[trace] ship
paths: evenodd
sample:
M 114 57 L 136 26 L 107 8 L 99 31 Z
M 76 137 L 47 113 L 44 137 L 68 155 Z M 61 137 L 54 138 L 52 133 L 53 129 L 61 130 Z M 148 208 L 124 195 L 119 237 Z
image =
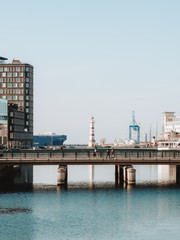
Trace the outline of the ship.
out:
M 67 135 L 58 135 L 54 133 L 48 133 L 46 134 L 38 135 L 34 135 L 33 138 L 33 145 L 36 146 L 62 146 L 67 139 Z

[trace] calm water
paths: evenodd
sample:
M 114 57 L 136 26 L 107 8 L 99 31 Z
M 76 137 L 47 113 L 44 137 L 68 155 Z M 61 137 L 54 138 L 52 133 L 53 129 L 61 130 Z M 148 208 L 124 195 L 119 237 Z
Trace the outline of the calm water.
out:
M 95 171 L 94 188 L 90 188 L 88 167 L 84 166 L 80 167 L 69 167 L 69 185 L 68 190 L 61 190 L 56 187 L 56 173 L 57 167 L 36 167 L 34 170 L 34 191 L 28 192 L 0 193 L 0 239 L 36 239 L 40 240 L 51 239 L 99 239 L 144 239 L 169 239 L 179 239 L 180 231 L 180 188 L 176 187 L 175 182 L 175 168 L 166 166 L 159 167 L 155 166 L 137 166 L 137 187 L 116 189 L 114 186 L 114 168 L 110 166 L 102 167 L 96 167 Z

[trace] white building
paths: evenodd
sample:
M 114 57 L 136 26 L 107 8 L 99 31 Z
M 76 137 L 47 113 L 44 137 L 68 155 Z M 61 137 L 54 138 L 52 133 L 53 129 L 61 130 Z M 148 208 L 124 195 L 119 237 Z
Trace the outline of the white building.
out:
M 175 139 L 180 138 L 180 117 L 176 117 L 175 114 L 175 112 L 164 112 L 163 115 L 163 122 L 162 135 L 162 139 L 168 140 L 169 139 Z

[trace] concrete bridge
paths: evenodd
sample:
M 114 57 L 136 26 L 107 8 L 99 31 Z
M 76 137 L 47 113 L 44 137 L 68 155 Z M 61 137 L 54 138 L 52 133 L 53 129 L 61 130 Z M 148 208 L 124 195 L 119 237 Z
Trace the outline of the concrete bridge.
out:
M 108 149 L 102 148 L 97 150 L 97 156 L 93 158 L 93 149 L 86 148 L 88 149 L 73 149 L 51 150 L 31 150 L 11 151 L 3 152 L 0 157 L 0 165 L 6 164 L 11 165 L 17 164 L 20 165 L 138 165 L 136 164 L 145 165 L 158 165 L 163 164 L 172 165 L 180 165 L 180 150 L 166 150 L 148 149 L 129 148 L 125 149 L 120 148 L 114 149 L 115 154 L 115 158 L 106 158 L 106 150 Z
M 67 166 L 70 165 L 115 165 L 115 183 L 120 184 L 123 182 L 127 182 L 131 184 L 134 184 L 136 180 L 136 170 L 131 166 L 138 165 L 177 165 L 177 182 L 180 182 L 180 150 L 161 150 L 153 149 L 129 148 L 125 149 L 121 148 L 114 148 L 115 156 L 112 158 L 106 157 L 107 153 L 106 152 L 107 149 L 103 148 L 97 149 L 97 153 L 96 157 L 93 157 L 93 148 L 86 148 L 84 149 L 72 149 L 50 150 L 35 150 L 7 151 L 3 152 L 0 156 L 0 166 L 13 166 L 17 166 L 48 165 L 59 165 L 58 172 L 58 181 L 57 179 L 59 185 L 67 183 Z M 92 169 L 92 175 L 93 173 L 93 167 Z

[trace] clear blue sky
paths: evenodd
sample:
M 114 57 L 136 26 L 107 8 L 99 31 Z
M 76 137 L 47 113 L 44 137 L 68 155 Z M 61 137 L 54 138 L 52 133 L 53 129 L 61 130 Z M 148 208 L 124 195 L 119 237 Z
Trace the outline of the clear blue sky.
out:
M 136 110 L 136 120 L 141 123 L 145 132 L 149 131 L 150 123 L 155 135 L 156 122 L 158 122 L 160 132 L 161 126 L 161 112 L 166 111 L 175 111 L 179 116 L 180 76 L 180 1 L 154 0 L 149 1 L 143 0 L 123 0 L 93 0 L 89 1 L 79 0 L 24 1 L 20 0 L 14 1 L 1 1 L 0 56 L 8 57 L 10 61 L 15 58 L 34 65 L 34 90 L 35 100 L 34 104 L 35 112 L 34 133 L 43 133 L 49 131 L 53 131 L 60 134 L 68 134 L 68 143 L 87 143 L 89 135 L 89 119 L 93 115 L 97 124 L 95 132 L 97 141 L 104 137 L 111 143 L 115 137 L 124 139 L 128 137 L 128 126 L 131 121 L 131 111 Z

